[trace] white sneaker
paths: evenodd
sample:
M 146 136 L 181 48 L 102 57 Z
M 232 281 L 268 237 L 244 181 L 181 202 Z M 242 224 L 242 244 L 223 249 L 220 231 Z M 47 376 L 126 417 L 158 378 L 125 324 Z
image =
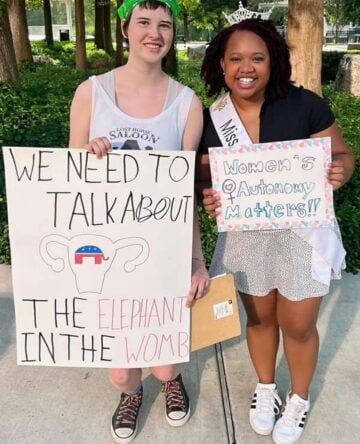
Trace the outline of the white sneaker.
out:
M 277 391 L 275 383 L 267 384 L 258 383 L 255 390 L 249 412 L 249 418 L 251 426 L 255 432 L 261 435 L 268 435 L 272 432 L 277 417 L 279 416 L 282 403 Z
M 287 393 L 286 402 L 279 418 L 275 425 L 272 436 L 273 440 L 276 444 L 293 444 L 301 437 L 304 427 L 305 422 L 310 406 L 310 399 L 306 400 L 303 399 L 294 393 L 290 397 Z

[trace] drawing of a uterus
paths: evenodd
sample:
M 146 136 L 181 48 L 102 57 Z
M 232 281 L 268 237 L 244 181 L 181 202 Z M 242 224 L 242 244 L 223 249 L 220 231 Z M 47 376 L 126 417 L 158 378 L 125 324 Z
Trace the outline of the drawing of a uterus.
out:
M 63 271 L 65 267 L 65 258 L 67 257 L 70 267 L 74 275 L 78 292 L 81 293 L 89 292 L 94 293 L 101 293 L 106 275 L 113 262 L 118 250 L 130 247 L 136 247 L 129 249 L 130 258 L 126 260 L 123 267 L 126 272 L 132 272 L 139 266 L 145 263 L 149 256 L 150 247 L 148 243 L 145 239 L 138 237 L 123 238 L 114 242 L 110 239 L 104 236 L 92 235 L 79 235 L 69 239 L 60 235 L 48 235 L 43 238 L 40 244 L 40 254 L 45 263 L 51 267 L 53 271 L 58 273 Z M 59 249 L 51 251 L 51 244 L 56 244 L 64 247 L 68 250 L 63 252 Z

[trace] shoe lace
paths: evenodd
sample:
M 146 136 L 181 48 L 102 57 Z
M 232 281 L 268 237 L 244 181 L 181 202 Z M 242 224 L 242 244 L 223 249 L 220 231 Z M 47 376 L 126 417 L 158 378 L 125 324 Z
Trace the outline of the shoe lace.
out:
M 304 405 L 300 403 L 297 403 L 289 401 L 286 405 L 284 411 L 283 411 L 281 419 L 283 423 L 284 424 L 290 427 L 296 427 L 298 422 L 304 411 Z
M 134 394 L 130 395 L 123 393 L 121 399 L 118 409 L 116 413 L 115 422 L 116 426 L 123 426 L 127 425 L 132 426 L 135 424 L 138 412 L 139 407 L 141 403 L 141 395 Z
M 180 383 L 176 380 L 172 380 L 165 383 L 163 383 L 162 390 L 165 393 L 167 406 L 171 409 L 179 409 L 184 410 L 185 406 L 184 395 L 183 395 Z
M 269 413 L 273 414 L 275 409 L 277 415 L 279 412 L 279 408 L 275 401 L 275 397 L 273 391 L 268 389 L 258 389 L 257 392 L 257 407 L 256 409 L 261 413 Z

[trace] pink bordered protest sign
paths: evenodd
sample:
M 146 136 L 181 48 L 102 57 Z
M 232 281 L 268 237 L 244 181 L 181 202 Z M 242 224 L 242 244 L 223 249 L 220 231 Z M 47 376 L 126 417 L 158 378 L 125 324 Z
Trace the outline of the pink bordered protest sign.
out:
M 296 228 L 327 227 L 334 224 L 335 219 L 332 188 L 327 179 L 327 175 L 331 161 L 331 138 L 315 138 L 232 147 L 219 147 L 209 148 L 210 163 L 213 186 L 221 195 L 221 211 L 217 218 L 218 232 Z

